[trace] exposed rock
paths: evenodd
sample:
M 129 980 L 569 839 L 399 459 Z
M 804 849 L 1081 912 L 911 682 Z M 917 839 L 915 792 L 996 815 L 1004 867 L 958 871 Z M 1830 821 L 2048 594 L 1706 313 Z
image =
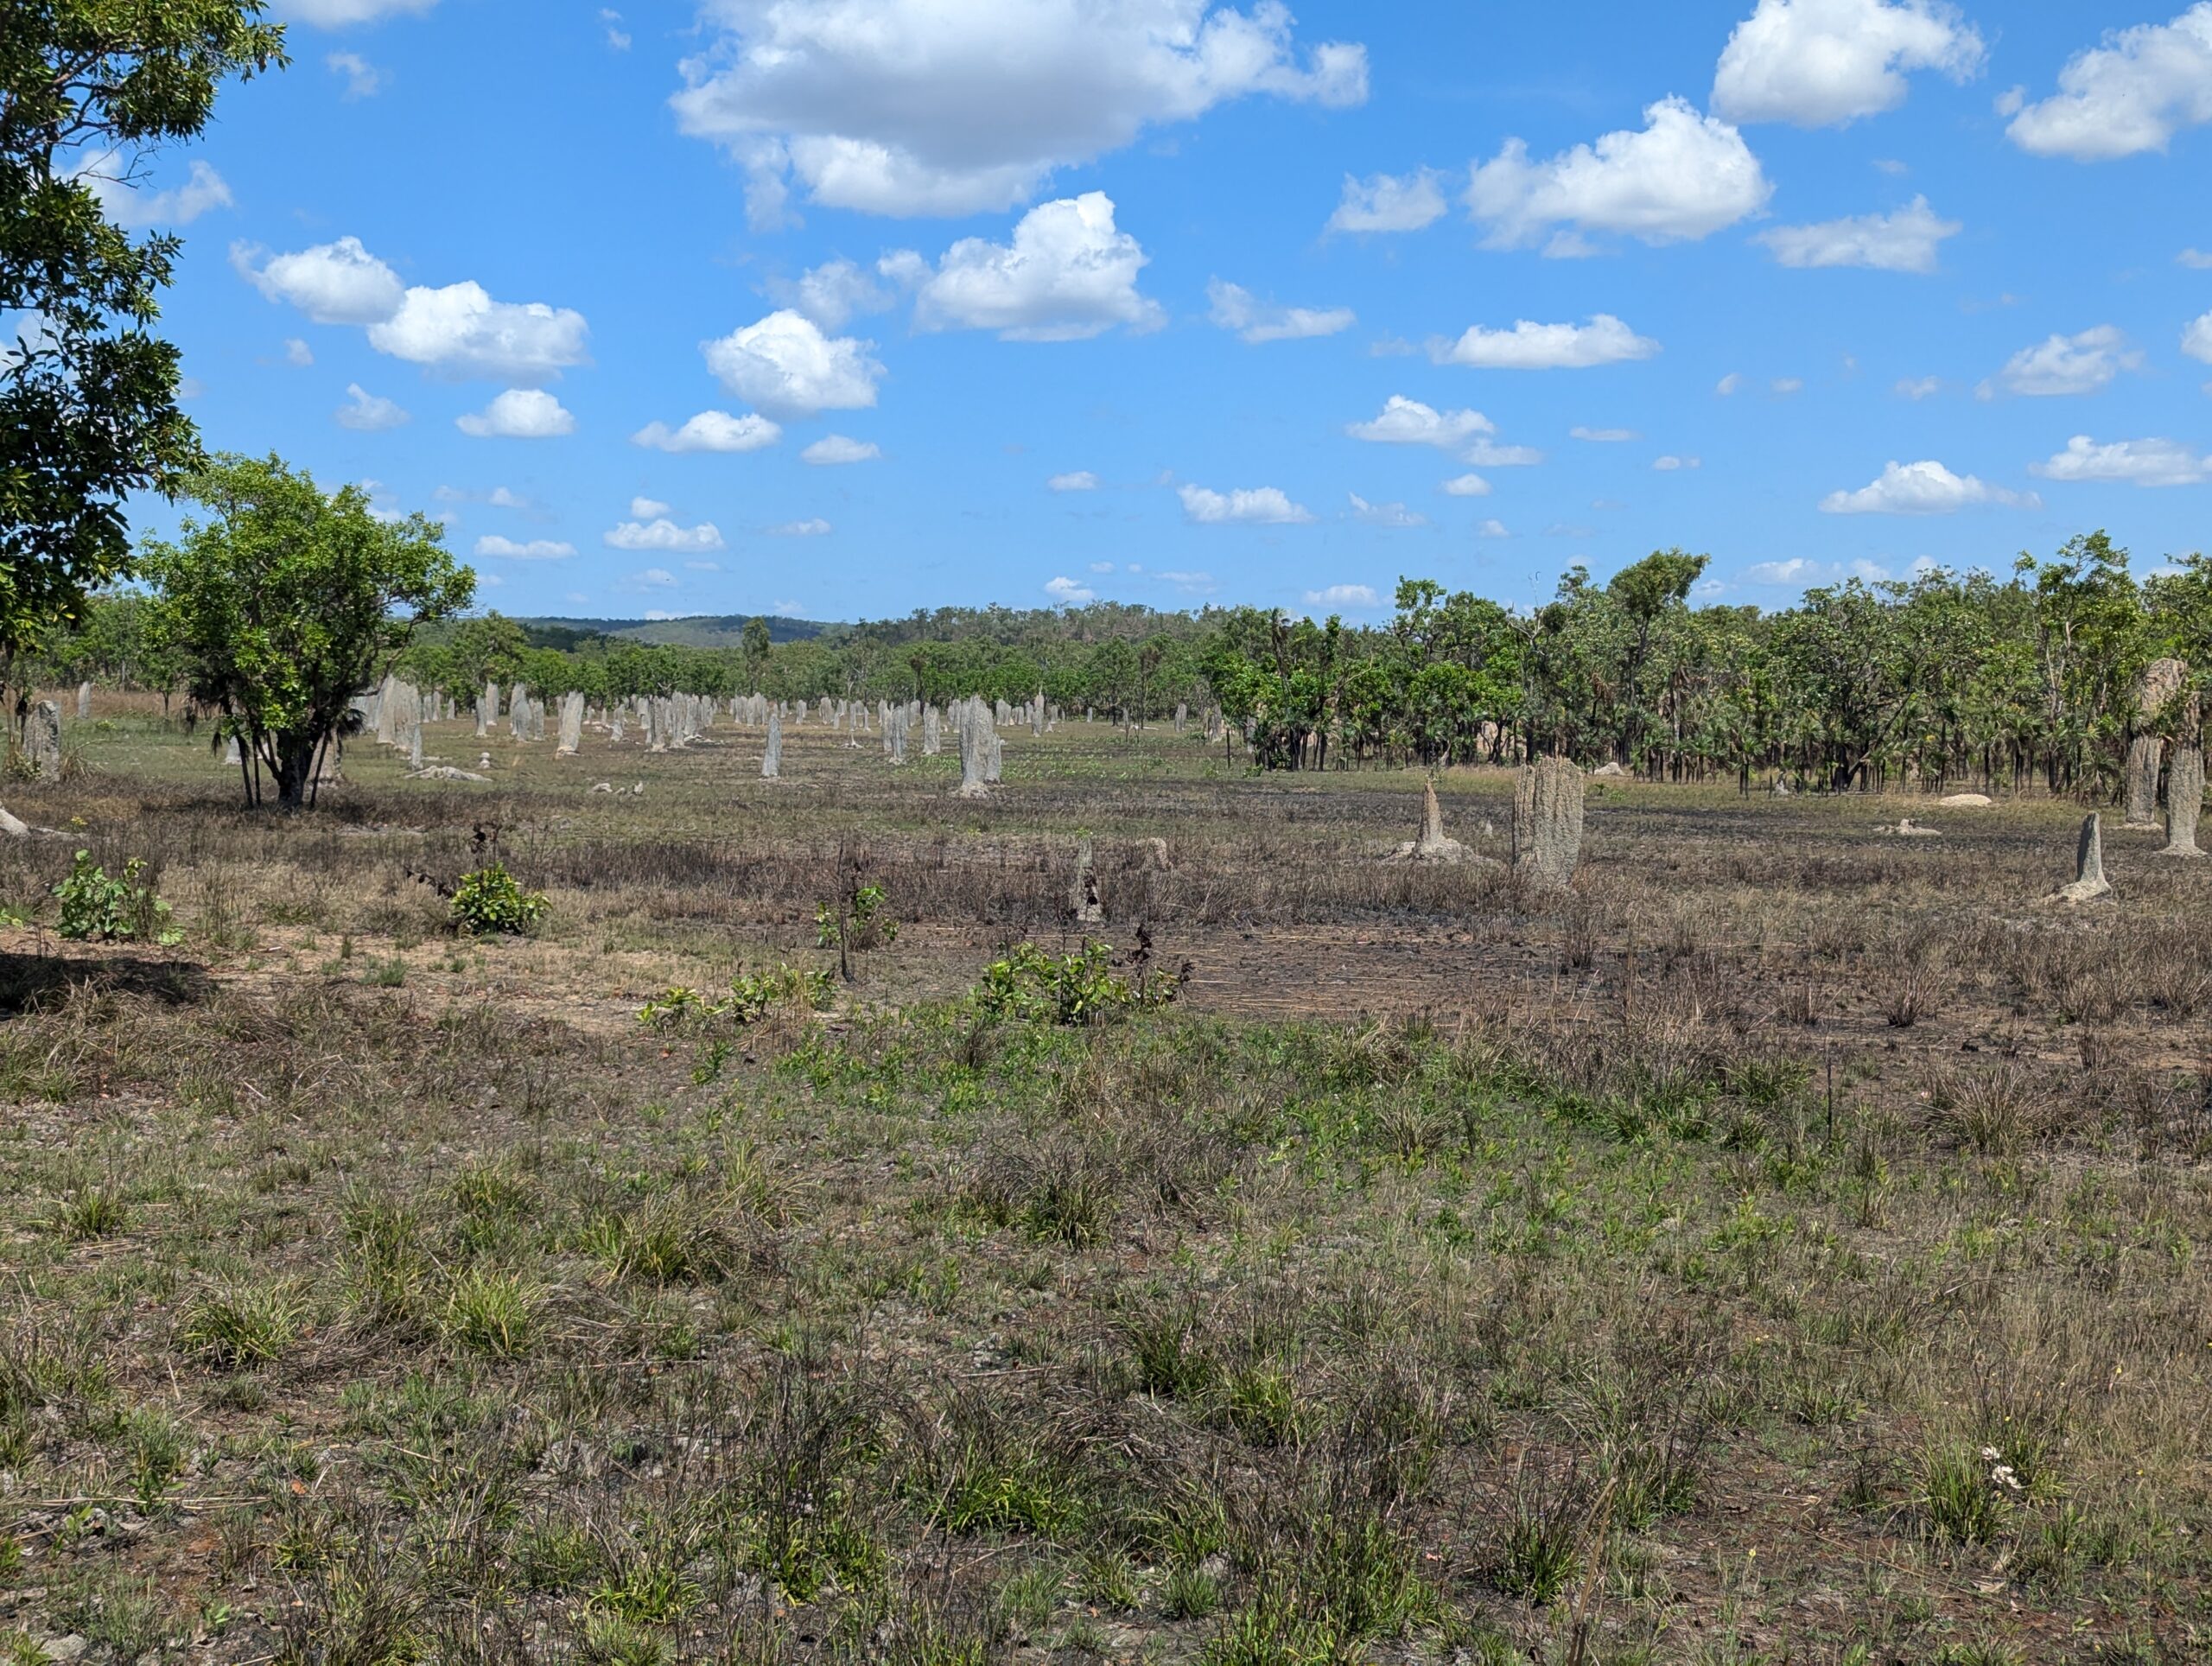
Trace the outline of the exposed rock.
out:
M 1546 756 L 1522 766 L 1518 774 L 1512 830 L 1512 865 L 1516 874 L 1537 886 L 1561 890 L 1570 885 L 1579 862 L 1584 814 L 1584 781 L 1581 771 L 1565 757 Z
M 440 764 L 408 771 L 408 779 L 484 783 L 491 779 L 483 774 L 448 765 Z
M 1941 837 L 1941 830 L 1917 823 L 1909 817 L 1902 817 L 1897 824 L 1878 826 L 1877 831 L 1888 836 L 1907 837 Z
M 2044 900 L 2048 904 L 2075 905 L 2108 896 L 2112 888 L 2105 878 L 2101 859 L 2101 821 L 2098 813 L 2091 812 L 2082 821 L 2077 842 L 2077 879 Z
M 1591 772 L 1592 778 L 1623 778 L 1630 775 L 1630 771 L 1618 760 L 1611 760 Z
M 1993 801 L 1989 796 L 1976 792 L 1960 792 L 1945 796 L 1937 801 L 1941 806 L 1951 808 L 1986 808 L 1993 806 Z
M 29 836 L 29 829 L 25 823 L 3 807 L 0 807 L 0 835 L 13 839 L 25 838 Z
M 592 794 L 612 794 L 614 791 L 610 782 L 601 781 L 594 784 L 588 790 Z

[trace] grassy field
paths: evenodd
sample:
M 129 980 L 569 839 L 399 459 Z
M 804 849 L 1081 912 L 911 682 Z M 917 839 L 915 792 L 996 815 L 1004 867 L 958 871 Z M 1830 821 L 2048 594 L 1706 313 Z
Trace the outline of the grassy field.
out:
M 103 697 L 61 783 L 8 788 L 33 837 L 0 844 L 0 1662 L 984 1662 L 2131 1663 L 2212 1658 L 2212 863 L 2171 862 L 2107 818 L 2112 905 L 2063 913 L 2034 904 L 2070 874 L 2076 805 L 2034 800 L 1986 810 L 1593 782 L 1583 868 L 1571 896 L 1523 895 L 1501 868 L 1388 863 L 1419 820 L 1420 780 L 1399 773 L 1254 778 L 1196 737 L 1081 725 L 1006 739 L 1006 781 L 985 804 L 957 802 L 950 754 L 890 767 L 876 739 L 787 729 L 782 781 L 759 779 L 760 735 L 725 726 L 680 754 L 588 734 L 577 759 L 438 725 L 427 750 L 492 782 L 414 781 L 372 747 L 312 817 L 243 813 L 234 777 L 144 701 Z M 1069 955 L 1077 838 L 1092 840 L 1109 941 L 1189 972 L 1173 1004 L 1088 1026 L 997 1014 L 973 992 L 1017 944 Z M 113 874 L 143 857 L 177 942 L 62 942 L 51 893 L 81 847 Z M 493 852 L 550 905 L 528 938 L 456 938 L 442 892 Z M 815 913 L 856 881 L 881 885 L 899 932 L 836 978 Z M 1457 772 L 1440 783 L 1452 835 L 1503 857 L 1510 776 Z M 767 992 L 752 1014 L 638 1015 L 671 986 L 726 995 L 736 979 Z M 1883 836 L 1901 813 L 1939 826 L 1939 840 Z

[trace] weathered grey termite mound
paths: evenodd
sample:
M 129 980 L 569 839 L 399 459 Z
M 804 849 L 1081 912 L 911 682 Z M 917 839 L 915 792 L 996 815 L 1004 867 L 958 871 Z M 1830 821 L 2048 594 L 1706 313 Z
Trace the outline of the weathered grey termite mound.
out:
M 780 715 L 772 712 L 769 716 L 761 768 L 763 779 L 779 779 L 780 776 L 780 764 L 783 736 Z
M 1570 886 L 1579 862 L 1584 817 L 1584 779 L 1581 771 L 1566 758 L 1548 755 L 1522 766 L 1517 778 L 1512 828 L 1511 866 L 1516 875 L 1531 885 L 1560 890 Z
M 2177 746 L 2168 767 L 2166 786 L 2168 843 L 2159 855 L 2180 858 L 2199 858 L 2204 855 L 2196 843 L 2196 832 L 2205 782 L 2204 760 L 2201 741 L 2192 734 Z
M 1443 830 L 1440 803 L 1432 779 L 1424 783 L 1424 799 L 1421 832 L 1416 840 L 1396 847 L 1390 858 L 1395 861 L 1458 864 L 1468 860 L 1471 854 L 1465 845 L 1447 836 Z
M 2131 829 L 2155 828 L 2158 782 L 2166 741 L 2158 727 L 2187 682 L 2188 671 L 2185 663 L 2168 657 L 2151 662 L 2137 685 L 2134 715 L 2137 731 L 2130 745 L 2126 760 L 2124 785 L 2125 827 Z
M 2081 827 L 2077 842 L 2075 880 L 2044 900 L 2047 905 L 2076 906 L 2108 896 L 2112 888 L 2104 875 L 2101 856 L 2101 818 L 2094 811 L 2086 817 Z
M 1106 916 L 1097 889 L 1092 840 L 1086 836 L 1077 841 L 1074 878 L 1071 891 L 1071 906 L 1077 923 L 1080 925 L 1104 924 Z
M 988 783 L 997 777 L 997 752 L 999 744 L 992 709 L 979 697 L 970 697 L 961 708 L 957 723 L 962 779 L 956 796 L 967 800 L 988 798 Z

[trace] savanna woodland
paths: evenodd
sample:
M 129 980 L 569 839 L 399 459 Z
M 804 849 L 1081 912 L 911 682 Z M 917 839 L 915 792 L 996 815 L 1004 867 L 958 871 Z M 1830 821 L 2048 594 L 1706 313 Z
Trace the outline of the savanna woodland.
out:
M 240 4 L 49 0 L 10 6 L 0 44 L 0 308 L 51 323 L 0 369 L 0 620 L 11 722 L 0 899 L 0 1657 L 12 1662 L 1169 1663 L 2187 1663 L 2212 1654 L 2211 868 L 2196 849 L 2212 571 L 2193 556 L 2139 580 L 2101 534 L 1986 571 L 1815 590 L 1784 612 L 1696 605 L 1704 557 L 1666 550 L 1525 614 L 1414 579 L 1372 628 L 1240 610 L 945 611 L 861 626 L 744 620 L 629 627 L 484 614 L 441 531 L 280 461 L 203 450 L 156 325 L 173 245 L 114 226 L 70 160 L 87 143 L 188 137 L 224 83 L 282 65 L 282 35 Z M 133 541 L 124 505 L 149 489 L 181 501 L 181 532 Z

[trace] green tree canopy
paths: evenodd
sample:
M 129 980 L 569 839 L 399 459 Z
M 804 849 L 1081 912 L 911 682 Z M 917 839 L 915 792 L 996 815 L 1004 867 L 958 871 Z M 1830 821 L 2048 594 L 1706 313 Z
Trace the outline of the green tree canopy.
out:
M 317 753 L 340 727 L 352 698 L 376 684 L 419 622 L 451 617 L 473 601 L 475 577 L 443 548 L 442 527 L 418 512 L 399 522 L 379 521 L 358 486 L 326 495 L 308 475 L 278 461 L 223 455 L 189 479 L 185 494 L 211 512 L 206 522 L 188 518 L 178 543 L 150 542 L 143 553 L 143 575 L 156 588 L 145 634 L 170 659 L 191 696 L 225 713 L 226 728 L 241 738 L 247 801 L 261 803 L 264 773 L 275 782 L 278 804 L 296 808 L 313 802 Z
M 283 62 L 282 27 L 259 24 L 260 0 L 9 0 L 0 10 L 0 316 L 18 315 L 17 340 L 0 342 L 0 654 L 16 655 L 79 607 L 86 590 L 122 573 L 130 557 L 123 500 L 133 490 L 171 491 L 200 457 L 193 426 L 177 407 L 178 351 L 150 333 L 180 242 L 163 234 L 135 240 L 104 213 L 94 183 L 128 177 L 147 150 L 200 132 L 222 81 Z

